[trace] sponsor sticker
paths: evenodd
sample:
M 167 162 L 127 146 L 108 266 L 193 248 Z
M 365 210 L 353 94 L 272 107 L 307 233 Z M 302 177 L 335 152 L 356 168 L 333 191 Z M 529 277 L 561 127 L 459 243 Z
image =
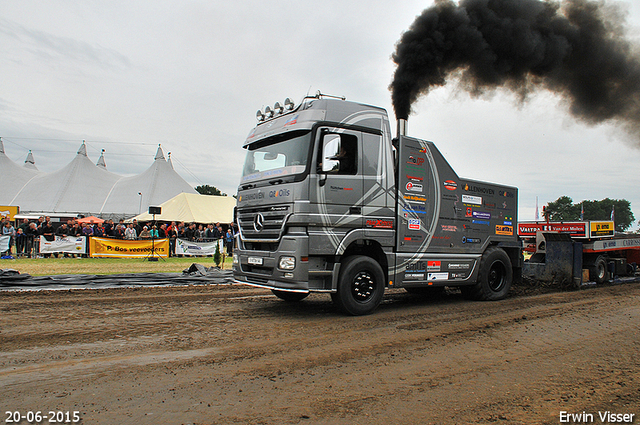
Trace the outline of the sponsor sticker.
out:
M 467 270 L 470 268 L 470 264 L 468 263 L 449 263 L 448 265 L 448 269 L 451 270 Z
M 481 220 L 475 220 L 475 219 L 471 221 L 473 222 L 471 223 L 476 224 L 480 224 L 489 226 L 490 224 L 490 222 L 489 221 Z
M 426 198 L 422 196 L 418 196 L 406 194 L 405 196 L 404 194 L 404 199 L 409 201 L 422 202 L 426 202 L 427 200 Z
M 498 235 L 506 235 L 510 236 L 513 235 L 513 226 L 501 225 L 496 225 L 495 233 Z
M 420 166 L 425 162 L 425 159 L 423 158 L 416 157 L 412 155 L 408 158 L 407 164 L 411 164 L 415 165 Z
M 440 271 L 441 269 L 441 261 L 428 261 L 427 264 L 427 271 L 431 272 Z
M 448 180 L 443 182 L 446 189 L 453 191 L 455 191 L 456 190 L 458 186 L 456 182 L 452 180 Z
M 270 198 L 279 197 L 285 197 L 290 196 L 290 190 L 288 189 L 280 189 L 282 190 L 277 190 L 269 191 L 269 196 Z
M 483 200 L 482 197 L 469 195 L 462 195 L 462 202 L 466 204 L 479 205 L 481 206 L 483 204 Z
M 412 230 L 420 230 L 420 220 L 418 219 L 409 219 L 408 222 L 408 228 Z
M 481 193 L 489 195 L 494 195 L 495 193 L 494 189 L 483 187 L 473 185 L 465 184 L 464 186 L 464 190 L 468 192 L 472 192 Z
M 406 190 L 409 192 L 420 192 L 420 194 L 423 190 L 423 185 L 411 182 L 408 182 L 406 185 Z
M 428 280 L 432 281 L 439 280 L 448 280 L 449 276 L 448 272 L 437 272 L 435 273 L 428 273 L 427 281 Z
M 366 222 L 366 227 L 371 228 L 393 229 L 393 221 L 391 220 L 385 220 L 367 219 Z
M 473 211 L 472 214 L 473 217 L 479 219 L 486 220 L 490 220 L 491 218 L 491 213 L 478 211 Z

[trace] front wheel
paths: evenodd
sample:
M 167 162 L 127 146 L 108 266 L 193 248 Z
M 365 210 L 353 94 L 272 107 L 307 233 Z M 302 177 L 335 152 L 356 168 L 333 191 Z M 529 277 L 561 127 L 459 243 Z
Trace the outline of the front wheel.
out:
M 491 247 L 486 250 L 481 259 L 480 264 L 478 280 L 475 285 L 460 287 L 462 294 L 468 298 L 478 300 L 499 300 L 505 298 L 512 284 L 513 278 L 513 272 L 511 262 L 505 251 L 496 247 Z
M 385 286 L 385 276 L 381 267 L 376 261 L 369 257 L 363 256 L 353 256 L 347 258 L 343 263 L 340 270 L 337 292 L 330 294 L 334 303 L 342 312 L 352 315 L 363 315 L 371 313 L 381 302 L 384 294 Z

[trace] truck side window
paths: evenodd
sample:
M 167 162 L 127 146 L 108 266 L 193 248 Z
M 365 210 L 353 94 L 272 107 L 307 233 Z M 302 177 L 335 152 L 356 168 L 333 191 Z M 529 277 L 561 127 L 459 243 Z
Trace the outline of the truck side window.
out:
M 318 167 L 320 172 L 335 174 L 349 174 L 353 175 L 357 173 L 357 137 L 351 135 L 330 133 L 323 136 L 322 145 L 322 152 L 320 158 L 321 162 Z

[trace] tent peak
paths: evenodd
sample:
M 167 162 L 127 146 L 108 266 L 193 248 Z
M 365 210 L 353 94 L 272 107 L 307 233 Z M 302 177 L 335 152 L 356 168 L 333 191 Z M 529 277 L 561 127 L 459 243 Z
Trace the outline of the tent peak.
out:
M 77 153 L 78 155 L 82 155 L 87 156 L 87 151 L 85 141 L 83 140 L 82 144 Z
M 106 164 L 104 159 L 104 155 L 105 149 L 102 149 L 100 157 L 96 165 L 105 169 L 106 169 Z
M 37 166 L 36 168 L 34 157 L 31 150 L 30 149 L 25 160 L 24 167 L 31 169 L 37 170 Z
M 156 154 L 154 158 L 154 160 L 163 159 L 164 161 L 164 155 L 160 144 L 159 143 L 158 148 Z

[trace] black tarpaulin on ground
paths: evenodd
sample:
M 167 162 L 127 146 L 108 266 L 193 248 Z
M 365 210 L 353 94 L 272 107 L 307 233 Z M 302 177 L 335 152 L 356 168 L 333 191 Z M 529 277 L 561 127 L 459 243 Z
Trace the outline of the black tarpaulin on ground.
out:
M 26 290 L 85 288 L 105 288 L 123 286 L 153 286 L 227 284 L 233 283 L 232 270 L 223 270 L 213 267 L 209 268 L 195 263 L 181 273 L 147 273 L 100 275 L 64 275 L 42 276 L 32 276 L 28 274 L 23 274 L 11 269 L 0 270 L 0 290 L 17 289 Z

